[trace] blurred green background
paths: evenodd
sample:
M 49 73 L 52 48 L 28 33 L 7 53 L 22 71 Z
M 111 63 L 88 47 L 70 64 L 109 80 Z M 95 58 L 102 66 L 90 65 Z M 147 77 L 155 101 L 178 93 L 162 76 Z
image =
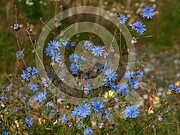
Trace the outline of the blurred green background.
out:
M 34 4 L 32 5 L 25 0 L 1 0 L 0 3 L 1 8 L 0 9 L 0 62 L 1 60 L 0 72 L 1 74 L 6 72 L 9 73 L 13 72 L 16 64 L 16 57 L 15 55 L 17 50 L 18 50 L 16 41 L 15 32 L 11 27 L 15 22 L 16 18 L 14 5 L 18 6 L 17 7 L 18 23 L 23 25 L 23 28 L 18 32 L 21 45 L 24 50 L 25 48 L 25 55 L 26 55 L 25 59 L 28 63 L 30 65 L 34 63 L 34 55 L 32 51 L 32 47 L 26 35 L 26 25 L 28 21 L 31 24 L 33 29 L 32 36 L 34 40 L 37 39 L 42 29 L 43 25 L 40 21 L 40 16 L 46 24 L 59 10 L 71 7 L 81 5 L 88 5 L 99 6 L 112 11 L 117 10 L 114 12 L 118 11 L 119 6 L 123 6 L 121 4 L 128 8 L 135 11 L 136 5 L 138 1 L 139 5 L 142 2 L 152 6 L 156 3 L 156 9 L 159 13 L 156 16 L 152 21 L 148 21 L 146 22 L 148 30 L 147 34 L 155 34 L 156 36 L 152 38 L 142 38 L 136 46 L 141 48 L 140 50 L 144 52 L 148 52 L 154 54 L 158 54 L 161 52 L 173 50 L 177 53 L 179 50 L 179 46 L 180 42 L 179 38 L 180 32 L 180 4 L 179 0 L 159 0 L 156 2 L 148 2 L 153 0 L 108 0 L 102 0 L 98 1 L 90 0 L 68 0 L 64 2 L 56 2 L 48 0 L 41 1 L 37 0 L 32 0 Z

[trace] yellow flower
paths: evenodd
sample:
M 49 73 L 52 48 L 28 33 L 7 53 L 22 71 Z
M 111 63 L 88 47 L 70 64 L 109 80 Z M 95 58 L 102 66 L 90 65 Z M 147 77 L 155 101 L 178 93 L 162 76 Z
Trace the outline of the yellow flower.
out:
M 173 91 L 169 89 L 167 93 L 167 95 L 169 95 L 173 94 Z
M 115 92 L 111 90 L 107 92 L 106 92 L 104 96 L 106 98 L 113 98 L 115 96 Z
M 95 121 L 91 121 L 91 124 L 93 128 L 96 128 L 97 124 Z
M 42 123 L 45 124 L 45 119 L 39 118 L 38 117 L 38 121 L 41 126 Z
M 154 112 L 152 108 L 149 108 L 148 110 L 148 114 L 153 114 Z
M 154 97 L 153 100 L 153 104 L 157 104 L 160 103 L 160 98 L 158 97 Z

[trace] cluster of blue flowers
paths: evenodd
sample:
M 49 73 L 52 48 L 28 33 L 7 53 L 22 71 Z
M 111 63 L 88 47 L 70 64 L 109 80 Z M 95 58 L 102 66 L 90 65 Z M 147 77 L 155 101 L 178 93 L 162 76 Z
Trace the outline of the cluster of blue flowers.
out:
M 81 56 L 79 56 L 75 54 L 71 54 L 69 57 L 70 62 L 72 62 L 70 66 L 70 71 L 71 69 L 72 74 L 78 75 L 79 74 L 79 70 L 83 70 L 82 69 L 80 62 L 87 62 L 87 59 Z
M 143 34 L 146 30 L 146 25 L 143 24 L 142 21 L 136 21 L 135 23 L 131 24 L 133 30 L 134 29 L 138 34 L 139 32 L 140 36 L 143 35 Z M 142 10 L 142 16 L 143 18 L 152 19 L 153 16 L 155 16 L 155 12 L 153 7 L 144 7 Z M 126 16 L 122 14 L 122 15 L 119 16 L 118 19 L 121 24 L 125 24 L 127 20 L 127 17 Z
M 48 44 L 48 46 L 45 50 L 46 56 L 50 56 L 52 60 L 53 61 L 60 62 L 61 60 L 61 54 L 59 48 L 60 50 L 60 44 L 56 41 L 50 41 Z
M 24 72 L 23 70 L 23 74 L 22 72 L 21 76 L 24 80 L 29 81 L 31 76 L 29 75 L 37 75 L 38 74 L 38 70 L 34 67 L 32 69 L 31 65 L 29 68 L 28 66 Z

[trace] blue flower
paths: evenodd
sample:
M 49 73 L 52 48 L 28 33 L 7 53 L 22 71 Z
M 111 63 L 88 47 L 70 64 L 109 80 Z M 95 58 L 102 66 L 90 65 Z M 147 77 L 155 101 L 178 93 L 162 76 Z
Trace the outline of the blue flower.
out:
M 161 115 L 156 115 L 156 118 L 160 121 L 164 120 L 163 119 Z
M 104 115 L 102 118 L 102 119 L 104 122 L 108 120 L 109 115 L 110 117 L 110 112 L 107 108 L 106 112 L 105 110 L 103 115 Z
M 27 72 L 32 74 L 33 75 L 38 74 L 38 70 L 34 67 L 33 68 L 30 66 L 26 68 L 26 70 Z
M 74 108 L 71 114 L 71 116 L 74 116 L 72 117 L 77 116 L 85 118 L 91 114 L 91 109 L 90 105 L 86 104 L 82 105 L 78 105 L 80 106 Z
M 35 99 L 37 102 L 41 102 L 47 99 L 46 98 L 47 93 L 44 89 L 44 91 L 39 93 L 35 98 Z
M 102 65 L 99 69 L 100 73 L 101 72 L 108 69 L 109 67 L 109 65 L 105 64 L 106 65 Z
M 10 133 L 8 131 L 4 130 L 2 130 L 2 135 L 8 135 Z
M 27 98 L 23 97 L 22 100 L 22 101 L 24 104 L 27 100 Z
M 71 113 L 72 118 L 73 117 L 77 116 L 78 111 L 79 111 L 77 107 L 74 107 L 73 111 Z
M 2 96 L 0 98 L 2 102 L 6 99 L 4 98 L 6 97 Z
M 15 31 L 18 31 L 20 29 L 20 25 L 18 24 L 14 24 L 14 27 L 13 27 Z
M 63 114 L 61 118 L 61 122 L 64 123 L 65 123 L 69 120 L 66 118 L 66 114 Z
M 52 40 L 54 41 L 50 41 L 48 44 L 48 47 L 49 45 L 52 49 L 57 50 L 60 48 L 60 44 L 56 41 Z
M 125 78 L 129 78 L 128 79 L 134 78 L 133 77 L 135 73 L 134 71 L 127 71 L 125 74 Z
M 84 44 L 85 49 L 87 50 L 91 50 L 92 48 L 92 43 L 89 41 L 85 41 Z
M 58 53 L 53 53 L 51 58 L 53 58 L 51 59 L 57 62 L 61 61 L 61 53 L 57 52 Z
M 31 73 L 32 69 L 32 67 L 30 66 L 26 68 L 26 71 L 30 73 Z
M 31 127 L 33 125 L 34 121 L 34 119 L 33 118 L 29 116 L 25 116 L 25 124 L 29 127 Z
M 30 77 L 30 74 L 27 72 L 23 72 L 21 75 L 21 76 L 24 80 L 29 81 Z
M 101 114 L 103 112 L 102 107 L 103 109 L 104 105 L 101 101 L 96 101 L 94 98 L 92 101 L 92 104 L 94 111 Z
M 114 83 L 110 83 L 110 88 L 115 91 L 116 91 L 120 88 L 119 87 L 116 83 L 112 82 Z
M 144 76 L 144 72 L 139 69 L 137 75 L 138 77 L 142 78 Z
M 32 75 L 38 74 L 38 70 L 34 67 L 31 71 Z
M 105 73 L 107 79 L 111 81 L 115 81 L 116 80 L 118 76 L 116 72 L 115 73 L 113 69 L 108 69 L 110 70 L 106 70 Z
M 49 86 L 46 80 L 47 79 L 42 79 L 42 82 L 43 86 L 47 88 Z
M 139 84 L 138 80 L 134 79 L 131 79 L 130 82 L 130 86 L 135 89 L 139 88 Z
M 69 46 L 72 47 L 76 45 L 72 42 L 68 43 L 68 41 L 65 41 L 61 43 L 66 47 Z
M 105 47 L 97 46 L 93 46 L 95 47 L 90 50 L 92 50 L 92 54 L 97 57 L 102 56 L 102 54 L 104 50 L 103 48 Z
M 132 26 L 132 28 L 136 30 L 136 32 L 140 34 L 141 36 L 146 30 L 146 25 L 145 25 L 140 21 L 136 21 Z
M 70 62 L 76 63 L 79 59 L 79 56 L 75 54 L 71 54 L 69 57 Z
M 92 129 L 89 127 L 85 129 L 83 133 L 85 134 L 83 135 L 93 135 L 94 134 Z
M 39 86 L 36 84 L 31 84 L 30 86 L 30 90 L 34 92 L 36 92 L 38 90 Z
M 169 87 L 170 89 L 176 92 L 180 93 L 180 88 L 173 84 L 170 84 Z
M 59 52 L 60 44 L 56 41 L 50 41 L 48 44 L 48 46 L 45 50 L 46 56 L 50 56 L 53 61 L 59 62 L 61 59 L 61 53 Z
M 129 88 L 128 84 L 121 84 L 120 87 L 119 92 L 122 94 L 127 94 L 129 92 Z
M 127 106 L 125 110 L 124 109 L 124 114 L 126 118 L 137 118 L 139 114 L 139 111 L 137 107 L 135 106 Z
M 127 20 L 127 17 L 124 15 L 120 15 L 120 17 L 118 17 L 118 19 L 121 24 L 125 24 Z
M 153 19 L 151 18 L 155 15 L 154 11 L 154 8 L 150 7 L 144 7 L 142 11 L 143 13 L 143 17 L 146 17 L 148 19 Z
M 17 51 L 16 54 L 16 58 L 20 58 L 24 57 L 24 55 L 23 51 Z
M 70 69 L 72 73 L 73 74 L 78 75 L 79 73 L 80 68 L 81 70 L 80 65 L 72 63 L 70 67 Z

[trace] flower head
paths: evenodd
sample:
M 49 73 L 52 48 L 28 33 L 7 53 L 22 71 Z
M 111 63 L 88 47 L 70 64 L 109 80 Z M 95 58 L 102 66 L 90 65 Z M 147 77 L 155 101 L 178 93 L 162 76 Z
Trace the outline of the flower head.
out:
M 34 92 L 36 92 L 38 90 L 39 86 L 36 84 L 31 84 L 30 86 L 30 90 Z
M 119 92 L 122 94 L 127 94 L 129 92 L 129 88 L 128 84 L 121 84 L 120 87 Z
M 46 56 L 50 56 L 52 60 L 57 62 L 61 61 L 61 53 L 59 52 L 60 46 L 60 44 L 56 41 L 50 41 L 48 44 L 48 46 L 45 50 Z
M 31 127 L 33 125 L 34 121 L 34 119 L 33 118 L 29 116 L 25 116 L 25 124 L 29 127 Z
M 137 33 L 139 33 L 141 36 L 146 30 L 146 25 L 144 25 L 141 21 L 137 21 L 132 25 L 132 29 L 135 29 Z
M 137 75 L 140 79 L 141 78 L 144 76 L 144 72 L 143 71 L 139 69 L 137 73 Z
M 85 41 L 84 44 L 85 49 L 87 50 L 91 50 L 92 48 L 92 43 L 89 41 Z
M 70 67 L 70 69 L 72 73 L 73 74 L 78 75 L 79 73 L 80 68 L 81 69 L 80 65 L 72 63 Z
M 154 11 L 154 8 L 150 7 L 144 7 L 142 11 L 143 13 L 143 17 L 146 17 L 148 19 L 153 19 L 151 18 L 155 15 Z
M 30 77 L 30 74 L 27 72 L 23 72 L 21 75 L 21 76 L 24 80 L 29 81 Z
M 85 134 L 83 135 L 93 135 L 94 134 L 92 129 L 89 127 L 85 129 L 83 133 Z
M 130 86 L 135 89 L 139 88 L 139 81 L 135 79 L 131 79 L 130 82 Z
M 69 43 L 68 41 L 65 41 L 61 43 L 66 47 L 68 46 L 72 47 L 76 45 L 72 42 Z
M 3 102 L 5 99 L 4 95 L 3 97 L 2 95 L 0 98 L 0 102 L 1 100 Z
M 111 81 L 115 81 L 116 80 L 118 76 L 116 72 L 115 73 L 113 69 L 109 69 L 105 71 L 106 78 Z
M 71 116 L 74 116 L 72 117 L 77 116 L 84 118 L 85 118 L 91 114 L 91 109 L 90 105 L 86 104 L 82 105 L 78 105 L 80 106 L 74 108 L 71 114 Z
M 2 135 L 8 135 L 10 133 L 8 131 L 4 130 L 2 130 Z
M 24 55 L 23 51 L 17 51 L 16 54 L 16 58 L 19 58 L 17 59 L 24 57 Z
M 71 54 L 69 57 L 70 62 L 73 62 L 74 63 L 78 61 L 79 57 L 79 56 L 75 54 Z
M 97 57 L 102 56 L 102 54 L 104 51 L 103 47 L 104 49 L 104 47 L 99 46 L 95 46 L 90 50 L 92 50 L 92 54 Z
M 125 110 L 124 109 L 124 114 L 126 118 L 137 118 L 139 114 L 139 111 L 137 107 L 135 106 L 127 106 Z
M 106 92 L 104 96 L 106 98 L 113 98 L 115 96 L 115 92 L 111 90 L 107 92 Z
M 109 67 L 109 65 L 105 64 L 106 65 L 102 65 L 99 69 L 100 73 L 101 72 L 108 69 Z
M 61 122 L 64 123 L 65 123 L 69 120 L 66 118 L 66 114 L 63 114 L 61 118 Z
M 14 24 L 13 28 L 14 28 L 15 31 L 18 31 L 20 29 L 20 25 L 18 24 Z
M 101 101 L 96 101 L 94 98 L 92 101 L 92 104 L 94 111 L 101 114 L 103 112 L 102 107 L 103 109 L 104 105 Z
M 129 78 L 128 79 L 134 78 L 133 77 L 135 73 L 134 71 L 127 71 L 125 74 L 125 78 Z
M 180 93 L 180 88 L 173 84 L 170 84 L 169 87 L 172 91 L 179 93 Z
M 39 93 L 35 98 L 36 101 L 40 103 L 41 102 L 47 99 L 46 98 L 47 93 L 44 89 L 44 91 Z
M 117 85 L 117 84 L 113 82 L 114 83 L 110 83 L 110 86 L 111 90 L 117 91 L 119 89 L 119 85 Z
M 125 24 L 127 20 L 127 17 L 124 15 L 120 15 L 120 17 L 118 17 L 118 19 L 121 24 Z

